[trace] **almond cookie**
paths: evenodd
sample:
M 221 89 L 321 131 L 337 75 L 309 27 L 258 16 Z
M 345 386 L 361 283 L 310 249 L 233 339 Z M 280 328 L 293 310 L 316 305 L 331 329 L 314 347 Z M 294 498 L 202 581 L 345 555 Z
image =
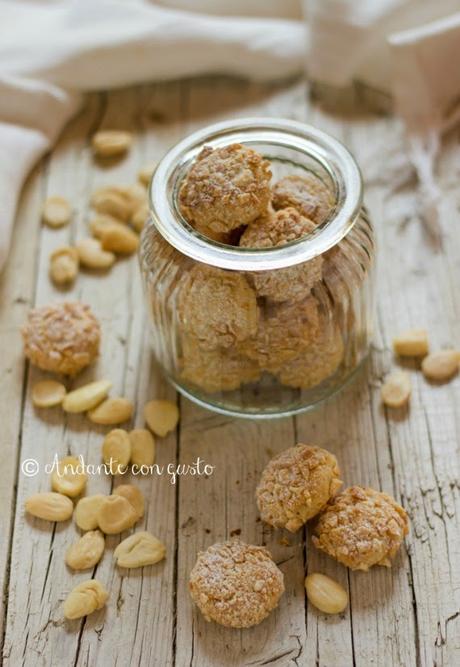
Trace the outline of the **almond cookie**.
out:
M 270 198 L 269 182 L 271 177 L 270 164 L 257 152 L 240 144 L 232 144 L 215 150 L 207 146 L 201 151 L 188 173 L 179 195 L 181 211 L 187 221 L 194 226 L 199 225 L 203 231 L 207 228 L 214 232 L 225 233 L 251 222 L 266 211 Z
M 274 373 L 282 369 L 287 362 L 297 357 L 309 348 L 310 344 L 318 336 L 319 316 L 317 302 L 313 297 L 309 297 L 300 303 L 285 303 L 266 307 L 261 315 L 257 332 L 255 336 L 241 344 L 239 348 L 241 352 L 250 359 L 256 361 L 260 368 Z
M 391 496 L 373 489 L 356 486 L 346 489 L 332 500 L 318 519 L 313 538 L 314 545 L 352 570 L 367 570 L 374 565 L 391 566 L 391 560 L 395 555 L 408 531 L 408 518 L 406 512 Z
M 330 190 L 317 175 L 311 172 L 306 172 L 303 176 L 296 175 L 286 176 L 275 184 L 272 191 L 272 205 L 276 210 L 283 209 L 287 207 L 294 207 L 299 213 L 313 221 L 317 225 L 322 223 L 329 215 L 333 209 L 334 205 L 334 199 Z
M 200 264 L 194 266 L 181 286 L 178 301 L 179 317 L 184 331 L 197 339 L 203 349 L 212 350 L 219 347 L 228 348 L 255 334 L 258 320 L 258 310 L 255 292 L 249 285 L 244 276 L 235 272 L 226 271 Z
M 237 390 L 241 385 L 257 381 L 260 377 L 261 371 L 256 362 L 240 354 L 237 349 L 231 348 L 227 349 L 207 350 L 201 349 L 199 341 L 191 336 L 185 336 L 182 341 L 182 354 L 180 362 L 182 379 L 198 387 L 208 393 Z
M 289 300 L 294 301 L 301 300 L 309 295 L 313 286 L 322 278 L 322 269 L 323 259 L 320 255 L 308 261 L 288 268 L 251 273 L 251 277 L 258 295 L 263 296 L 277 302 Z M 239 246 L 247 248 L 268 248 L 282 246 L 310 234 L 315 228 L 314 223 L 291 207 L 277 212 L 270 211 L 250 224 L 241 236 Z
M 283 574 L 278 568 L 266 548 L 246 544 L 238 540 L 211 545 L 205 552 L 199 553 L 196 563 L 191 573 L 189 584 L 191 596 L 207 621 L 213 621 L 227 627 L 241 628 L 254 626 L 263 621 L 276 606 L 284 590 Z
M 44 306 L 31 310 L 28 316 L 28 320 L 22 328 L 25 356 L 35 365 L 44 370 L 71 375 L 75 375 L 92 362 L 98 355 L 100 340 L 100 328 L 99 323 L 88 306 L 80 302 L 64 302 Z
M 324 508 L 329 500 L 336 494 L 342 483 L 336 458 L 326 450 L 318 447 L 303 444 L 299 444 L 282 452 L 269 461 L 262 474 L 256 493 L 257 504 L 263 521 L 277 528 L 285 528 L 294 533 Z
M 320 320 L 319 328 L 315 337 L 301 354 L 289 360 L 279 368 L 277 375 L 282 384 L 290 387 L 302 389 L 309 389 L 318 385 L 337 371 L 344 357 L 344 345 L 340 331 L 338 327 L 323 327 Z

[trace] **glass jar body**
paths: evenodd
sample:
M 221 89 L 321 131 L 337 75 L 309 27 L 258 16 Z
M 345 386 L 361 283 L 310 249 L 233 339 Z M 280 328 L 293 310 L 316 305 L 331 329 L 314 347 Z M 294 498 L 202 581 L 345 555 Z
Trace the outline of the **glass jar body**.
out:
M 367 355 L 372 335 L 375 249 L 373 228 L 365 209 L 361 207 L 337 242 L 303 262 L 296 261 L 278 268 L 248 269 L 245 254 L 224 266 L 216 265 L 212 246 L 200 254 L 200 261 L 177 248 L 159 230 L 158 211 L 152 209 L 152 217 L 143 230 L 140 251 L 141 272 L 150 322 L 153 352 L 164 373 L 180 392 L 205 407 L 232 415 L 256 418 L 285 416 L 310 409 L 335 393 L 351 379 Z M 275 151 L 265 147 L 264 154 L 270 156 L 274 179 L 311 169 L 326 182 L 328 164 L 316 168 L 306 156 L 296 154 L 288 147 L 288 159 L 284 158 L 279 148 Z M 164 182 L 165 189 L 177 190 L 177 184 Z

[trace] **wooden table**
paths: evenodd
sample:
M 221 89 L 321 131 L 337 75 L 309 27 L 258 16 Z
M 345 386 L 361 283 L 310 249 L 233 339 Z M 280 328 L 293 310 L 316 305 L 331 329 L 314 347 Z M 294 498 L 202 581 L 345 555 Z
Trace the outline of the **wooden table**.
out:
M 64 132 L 57 146 L 32 172 L 21 199 L 9 263 L 0 283 L 2 473 L 0 489 L 0 587 L 4 591 L 3 648 L 6 665 L 70 665 L 215 666 L 245 665 L 346 667 L 460 665 L 459 410 L 460 378 L 442 386 L 430 386 L 412 365 L 413 395 L 409 413 L 392 415 L 381 408 L 379 390 L 384 374 L 392 368 L 391 336 L 411 326 L 427 326 L 433 347 L 460 345 L 460 247 L 458 191 L 460 149 L 457 135 L 448 136 L 438 170 L 443 190 L 442 213 L 443 244 L 433 248 L 416 214 L 416 183 L 404 150 L 403 132 L 397 120 L 365 114 L 346 118 L 328 115 L 308 103 L 304 84 L 257 85 L 221 78 L 171 83 L 89 95 L 85 109 Z M 216 467 L 210 477 L 182 476 L 174 486 L 166 476 L 138 480 L 147 500 L 145 527 L 167 543 L 167 559 L 159 565 L 119 576 L 110 553 L 120 538 L 111 536 L 96 575 L 111 591 L 107 608 L 80 622 L 63 622 L 62 603 L 70 589 L 89 574 L 73 574 L 65 568 L 64 552 L 78 534 L 73 524 L 50 525 L 24 516 L 23 503 L 30 494 L 50 487 L 44 472 L 30 478 L 21 472 L 21 462 L 33 457 L 42 467 L 56 455 L 82 454 L 87 462 L 98 463 L 104 429 L 93 426 L 82 416 L 64 417 L 60 409 L 36 411 L 31 404 L 30 387 L 45 375 L 23 361 L 19 328 L 31 306 L 63 298 L 78 298 L 92 305 L 103 325 L 103 344 L 100 362 L 77 379 L 79 384 L 98 376 L 111 378 L 115 392 L 133 399 L 137 408 L 134 423 L 142 426 L 142 406 L 151 397 L 176 397 L 152 363 L 136 259 L 120 261 L 106 277 L 82 273 L 71 291 L 64 293 L 52 286 L 46 270 L 51 249 L 86 235 L 90 192 L 102 183 L 135 182 L 137 169 L 150 159 L 157 159 L 183 135 L 218 119 L 255 114 L 296 118 L 316 125 L 344 141 L 355 154 L 365 175 L 367 203 L 373 216 L 379 241 L 378 311 L 371 368 L 342 395 L 309 415 L 266 423 L 231 419 L 207 412 L 178 397 L 182 417 L 177 433 L 157 442 L 157 463 L 190 463 L 198 457 Z M 307 531 L 289 537 L 289 546 L 259 521 L 253 493 L 261 470 L 272 454 L 300 441 L 325 446 L 338 456 L 346 484 L 367 484 L 395 495 L 411 516 L 411 532 L 392 569 L 375 568 L 369 573 L 350 572 L 313 548 Z M 248 542 L 267 545 L 285 575 L 286 592 L 277 610 L 260 626 L 243 632 L 207 624 L 191 603 L 186 585 L 197 551 L 237 533 Z M 305 572 L 321 571 L 338 579 L 349 591 L 350 605 L 344 615 L 327 618 L 306 603 L 303 585 Z M 136 133 L 135 147 L 125 160 L 108 170 L 97 166 L 90 155 L 89 138 L 100 127 L 126 128 Z M 47 194 L 62 194 L 71 200 L 76 211 L 72 225 L 53 231 L 40 225 L 40 205 Z M 91 477 L 88 493 L 110 492 L 110 479 Z

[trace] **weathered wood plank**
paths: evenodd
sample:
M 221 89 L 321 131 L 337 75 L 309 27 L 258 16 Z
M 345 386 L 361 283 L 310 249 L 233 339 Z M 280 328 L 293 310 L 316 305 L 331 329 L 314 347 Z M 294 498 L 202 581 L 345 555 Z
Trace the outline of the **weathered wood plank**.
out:
M 40 205 L 43 176 L 41 165 L 30 176 L 22 194 L 8 263 L 0 279 L 0 336 L 3 352 L 0 359 L 0 422 L 2 426 L 2 453 L 3 463 L 0 484 L 0 587 L 2 602 L 0 613 L 0 644 L 3 644 L 4 622 L 8 599 L 9 559 L 16 499 L 16 484 L 21 442 L 22 419 L 24 404 L 23 388 L 26 365 L 22 353 L 22 342 L 19 331 L 34 296 L 36 265 L 36 239 L 38 234 L 37 213 Z

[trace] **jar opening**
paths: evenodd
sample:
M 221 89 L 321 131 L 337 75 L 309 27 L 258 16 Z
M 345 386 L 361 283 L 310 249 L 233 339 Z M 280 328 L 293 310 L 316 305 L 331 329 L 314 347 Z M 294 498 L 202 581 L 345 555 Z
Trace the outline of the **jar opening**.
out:
M 362 204 L 362 186 L 361 175 L 354 159 L 345 147 L 337 140 L 309 125 L 287 119 L 249 118 L 218 123 L 192 134 L 171 149 L 164 157 L 158 166 L 150 187 L 150 201 L 153 223 L 164 238 L 180 252 L 197 261 L 222 268 L 243 271 L 261 271 L 283 268 L 307 261 L 326 251 L 338 243 L 353 226 Z M 204 145 L 216 148 L 232 143 L 241 143 L 258 151 L 277 168 L 276 180 L 284 175 L 312 171 L 329 186 L 335 198 L 335 205 L 329 217 L 310 234 L 282 246 L 261 249 L 245 248 L 223 244 L 205 237 L 187 223 L 181 215 L 177 205 L 178 191 L 185 175 Z

